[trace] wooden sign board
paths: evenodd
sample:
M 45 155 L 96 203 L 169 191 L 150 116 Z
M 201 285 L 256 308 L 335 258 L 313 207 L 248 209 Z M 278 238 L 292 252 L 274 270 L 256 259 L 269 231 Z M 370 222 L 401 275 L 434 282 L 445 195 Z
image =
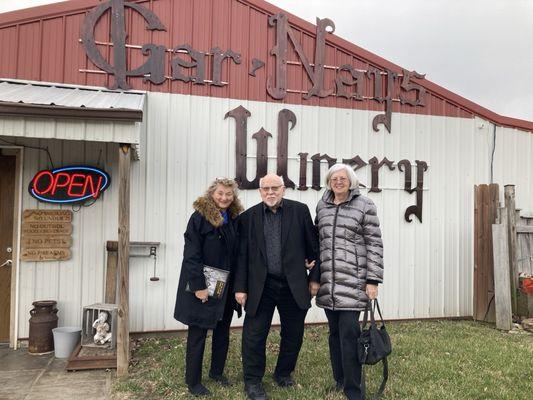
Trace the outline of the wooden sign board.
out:
M 72 218 L 73 214 L 71 210 L 47 210 L 30 209 L 24 210 L 22 218 L 21 261 L 62 261 L 71 259 L 72 233 Z
M 71 259 L 71 254 L 70 249 L 23 249 L 21 253 L 21 261 L 62 261 Z
M 23 236 L 21 244 L 23 248 L 27 249 L 46 248 L 70 248 L 72 245 L 72 236 L 44 236 Z
M 22 236 L 33 235 L 70 235 L 72 232 L 72 224 L 69 222 L 52 223 L 34 222 L 27 223 L 23 222 L 22 229 Z
M 72 210 L 46 210 L 28 209 L 23 212 L 23 222 L 42 222 L 51 223 L 72 222 Z

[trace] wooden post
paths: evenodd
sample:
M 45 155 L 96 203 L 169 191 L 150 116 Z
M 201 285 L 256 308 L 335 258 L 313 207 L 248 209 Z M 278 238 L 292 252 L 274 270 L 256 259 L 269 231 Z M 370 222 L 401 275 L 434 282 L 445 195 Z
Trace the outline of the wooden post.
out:
M 517 307 L 517 295 L 516 291 L 518 286 L 518 279 L 517 240 L 516 221 L 515 198 L 515 185 L 505 185 L 505 206 L 506 210 L 508 227 L 509 263 L 510 284 L 511 296 L 512 312 L 516 313 Z
M 106 275 L 105 298 L 105 303 L 116 304 L 117 302 L 117 295 L 116 297 L 117 289 L 117 252 L 118 242 L 108 241 L 106 244 L 107 256 Z
M 499 329 L 507 331 L 511 330 L 512 320 L 512 315 L 510 291 L 509 258 L 508 251 L 507 228 L 507 213 L 501 212 L 501 224 L 496 224 L 492 225 L 494 264 L 494 270 L 496 326 Z
M 118 230 L 118 250 L 119 292 L 118 326 L 117 349 L 117 377 L 125 376 L 128 374 L 129 358 L 129 223 L 130 201 L 130 161 L 131 149 L 129 144 L 120 144 L 119 149 L 119 195 Z
M 492 238 L 492 224 L 496 221 L 499 202 L 498 203 L 499 189 L 497 184 L 492 184 L 488 185 L 479 185 L 475 186 L 475 205 L 474 209 L 475 213 L 474 238 L 474 283 L 473 316 L 475 320 L 483 320 L 489 322 L 495 322 L 494 297 L 494 274 Z

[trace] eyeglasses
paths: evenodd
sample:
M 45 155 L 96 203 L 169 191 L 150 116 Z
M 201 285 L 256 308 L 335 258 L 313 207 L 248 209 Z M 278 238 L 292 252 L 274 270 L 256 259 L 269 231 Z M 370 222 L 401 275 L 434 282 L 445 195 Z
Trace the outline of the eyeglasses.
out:
M 279 186 L 275 186 L 261 187 L 260 190 L 266 193 L 270 192 L 269 191 L 277 192 L 284 186 L 282 185 L 277 185 Z
M 335 177 L 337 178 L 332 178 L 331 181 L 335 183 L 340 182 L 340 183 L 344 183 L 344 182 L 348 181 L 348 179 L 343 177 Z

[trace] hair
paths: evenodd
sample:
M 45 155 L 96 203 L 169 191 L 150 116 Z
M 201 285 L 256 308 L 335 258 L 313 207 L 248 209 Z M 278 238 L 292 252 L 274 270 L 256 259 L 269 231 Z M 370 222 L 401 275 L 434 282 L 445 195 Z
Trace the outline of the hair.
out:
M 327 188 L 331 190 L 331 183 L 330 185 L 331 176 L 336 172 L 343 170 L 345 170 L 348 178 L 350 182 L 350 190 L 354 189 L 359 187 L 359 180 L 357 176 L 352 167 L 346 164 L 341 163 L 337 163 L 331 166 L 326 174 L 325 179 L 325 184 Z
M 266 176 L 265 174 L 265 176 L 259 179 L 259 186 L 261 189 L 263 181 Z M 283 177 L 281 176 L 275 175 L 280 179 L 282 186 L 285 186 Z
M 234 197 L 234 199 L 238 199 L 238 185 L 235 180 L 227 178 L 215 178 L 211 184 L 208 187 L 205 193 L 205 197 L 211 198 L 216 189 L 218 185 L 221 185 L 232 189 Z

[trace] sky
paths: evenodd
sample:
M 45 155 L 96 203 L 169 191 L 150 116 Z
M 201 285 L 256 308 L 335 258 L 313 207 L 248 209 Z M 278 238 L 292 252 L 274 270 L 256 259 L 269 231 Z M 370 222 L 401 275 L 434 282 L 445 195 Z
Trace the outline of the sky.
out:
M 404 68 L 426 74 L 427 79 L 437 84 L 501 115 L 533 121 L 533 0 L 268 0 L 274 5 L 315 24 L 316 17 L 332 19 L 336 26 L 335 34 Z M 54 2 L 50 0 L 0 0 L 0 13 L 19 8 Z

